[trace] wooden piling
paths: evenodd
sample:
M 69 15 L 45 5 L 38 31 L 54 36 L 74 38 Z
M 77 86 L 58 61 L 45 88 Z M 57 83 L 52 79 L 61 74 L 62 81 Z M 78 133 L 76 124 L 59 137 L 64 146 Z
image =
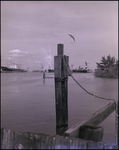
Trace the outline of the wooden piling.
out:
M 68 89 L 67 91 L 68 87 L 67 85 L 68 83 L 68 75 L 66 67 L 64 63 L 64 60 L 67 64 L 68 62 L 68 58 L 67 56 L 63 56 L 63 51 L 64 45 L 62 44 L 58 44 L 57 47 L 57 56 L 54 56 L 54 68 L 55 74 L 54 72 L 55 86 L 55 96 L 56 112 L 56 125 L 57 127 L 66 126 L 68 125 Z
M 86 125 L 81 126 L 79 130 L 79 138 L 81 139 L 90 140 L 96 142 L 100 142 L 102 140 L 103 136 L 103 131 L 104 129 L 100 126 L 96 126 L 88 124 L 84 124 Z
M 68 74 L 67 69 L 65 65 L 65 64 L 66 63 L 67 65 L 68 63 L 69 57 L 64 55 L 63 58 L 64 56 L 63 60 L 64 58 L 63 64 L 63 70 L 62 85 L 62 106 L 63 120 L 63 125 L 66 126 L 68 125 Z M 64 60 L 65 62 L 65 63 L 64 63 Z
M 63 126 L 59 127 L 56 126 L 56 134 L 59 135 L 63 135 L 66 130 L 68 130 L 68 124 L 67 126 Z
M 110 143 L 96 142 L 87 140 L 83 140 L 78 138 L 71 137 L 67 137 L 56 135 L 52 136 L 42 133 L 36 133 L 12 131 L 13 130 L 8 130 L 4 128 L 2 128 L 1 131 L 1 143 L 0 148 L 3 149 L 118 149 L 118 145 L 117 145 L 114 143 Z

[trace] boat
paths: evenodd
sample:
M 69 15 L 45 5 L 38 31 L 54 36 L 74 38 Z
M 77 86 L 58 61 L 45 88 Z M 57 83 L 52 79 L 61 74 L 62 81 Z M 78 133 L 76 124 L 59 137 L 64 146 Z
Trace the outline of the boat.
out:
M 81 69 L 83 70 L 72 70 L 72 72 L 79 73 L 85 73 L 89 72 L 85 69 Z
M 48 72 L 54 72 L 54 69 L 48 69 Z
M 89 63 L 85 62 L 86 67 L 85 68 L 85 69 L 80 67 L 80 65 L 78 69 L 72 69 L 71 68 L 72 72 L 79 73 L 92 73 L 93 72 L 92 69 L 89 69 L 87 64 Z M 73 65 L 72 66 L 73 68 Z
M 4 67 L 2 67 L 2 72 L 26 72 L 28 70 L 14 68 Z
M 2 73 L 3 72 L 25 72 L 28 71 L 20 68 L 20 66 L 19 68 L 17 64 L 13 63 L 13 65 L 9 67 L 1 66 Z

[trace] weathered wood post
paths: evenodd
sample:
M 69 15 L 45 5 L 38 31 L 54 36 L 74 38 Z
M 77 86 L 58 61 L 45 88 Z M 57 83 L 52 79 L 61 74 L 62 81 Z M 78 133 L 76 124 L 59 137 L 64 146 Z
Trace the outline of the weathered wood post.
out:
M 54 77 L 55 81 L 55 96 L 56 112 L 56 127 L 68 126 L 68 85 L 67 87 L 68 81 L 68 73 L 67 71 L 65 63 L 66 63 L 67 65 L 68 63 L 68 56 L 63 55 L 63 51 L 64 45 L 62 44 L 58 44 L 57 47 L 57 56 L 54 56 L 54 72 L 55 70 L 54 74 L 55 78 Z M 64 59 L 65 61 L 65 62 L 64 64 Z

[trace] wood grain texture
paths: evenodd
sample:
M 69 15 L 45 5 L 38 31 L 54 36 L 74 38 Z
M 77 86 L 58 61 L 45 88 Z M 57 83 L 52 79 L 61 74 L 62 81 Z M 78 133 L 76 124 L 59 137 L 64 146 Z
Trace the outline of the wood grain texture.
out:
M 115 111 L 116 107 L 116 102 L 113 102 L 109 103 L 109 104 L 105 106 L 101 109 L 96 112 L 90 117 L 85 121 L 81 123 L 78 123 L 66 131 L 65 131 L 64 135 L 67 136 L 78 137 L 79 135 L 79 129 L 82 125 L 87 124 L 98 125 L 103 121 L 114 111 Z
M 39 133 L 21 132 L 17 132 L 10 130 L 8 130 L 4 128 L 2 128 L 1 131 L 1 149 L 118 149 L 118 147 L 116 144 L 112 143 L 106 143 L 106 144 L 102 142 L 95 142 L 87 140 L 83 140 L 78 138 L 70 137 L 66 137 L 58 135 L 51 136 L 43 133 Z

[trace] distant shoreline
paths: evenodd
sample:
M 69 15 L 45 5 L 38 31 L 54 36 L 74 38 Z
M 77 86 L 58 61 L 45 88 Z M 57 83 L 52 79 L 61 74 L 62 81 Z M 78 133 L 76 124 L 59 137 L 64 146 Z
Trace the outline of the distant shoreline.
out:
M 105 70 L 97 69 L 96 68 L 94 73 L 95 77 L 106 78 L 118 78 L 119 74 L 118 75 L 118 71 L 116 71 L 112 68 L 108 69 L 110 70 L 103 69 Z

